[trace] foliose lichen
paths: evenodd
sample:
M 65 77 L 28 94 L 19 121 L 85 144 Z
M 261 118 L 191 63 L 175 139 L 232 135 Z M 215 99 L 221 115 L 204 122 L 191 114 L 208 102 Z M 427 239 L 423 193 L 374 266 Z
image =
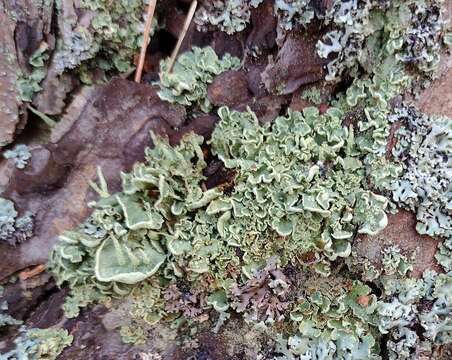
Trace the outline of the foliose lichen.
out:
M 216 0 L 214 1 L 206 1 L 199 7 L 195 14 L 194 21 L 200 31 L 206 31 L 218 28 L 228 34 L 243 31 L 250 21 L 251 8 L 255 8 L 264 0 L 239 0 L 221 1 Z
M 335 1 L 325 18 L 326 23 L 332 23 L 338 28 L 327 33 L 323 40 L 318 43 L 318 51 L 319 55 L 326 58 L 331 54 L 336 54 L 335 59 L 328 64 L 328 79 L 332 80 L 337 79 L 346 71 L 356 77 L 359 65 L 368 72 L 375 63 L 381 51 L 396 55 L 397 60 L 414 67 L 423 74 L 430 76 L 437 67 L 439 60 L 438 51 L 443 33 L 443 23 L 440 5 L 441 1 L 362 1 L 349 0 L 351 1 Z
M 23 144 L 17 144 L 13 149 L 4 151 L 3 156 L 4 158 L 13 160 L 15 165 L 18 169 L 23 169 L 28 163 L 28 162 L 31 158 L 31 154 L 29 150 L 27 145 Z
M 49 58 L 48 47 L 47 43 L 42 43 L 40 47 L 30 56 L 29 63 L 30 67 L 29 72 L 19 71 L 17 82 L 17 87 L 20 100 L 26 102 L 31 102 L 35 93 L 36 93 L 42 89 L 40 84 L 44 79 L 46 75 L 46 63 Z
M 57 50 L 55 56 L 56 69 L 61 72 L 78 67 L 84 62 L 88 68 L 95 66 L 106 72 L 114 71 L 125 72 L 131 68 L 133 57 L 140 47 L 143 40 L 142 36 L 145 20 L 145 6 L 146 2 L 142 0 L 120 1 L 111 2 L 107 0 L 81 0 L 79 6 L 82 11 L 91 11 L 94 15 L 88 26 L 77 22 L 75 18 L 69 17 L 63 19 L 63 32 L 57 44 Z M 155 31 L 158 22 L 154 19 L 151 34 Z M 57 10 L 61 12 L 61 3 L 57 1 Z M 87 79 L 87 74 L 83 73 L 82 79 Z M 82 71 L 87 70 L 82 67 Z
M 16 348 L 0 356 L 1 360 L 19 360 L 23 359 L 32 360 L 56 360 L 58 356 L 65 348 L 71 344 L 73 340 L 73 336 L 69 334 L 67 330 L 54 328 L 42 329 L 34 328 L 30 329 L 22 328 L 20 336 L 16 338 L 15 342 Z
M 413 63 L 424 71 L 437 62 L 419 48 L 437 53 L 437 48 L 423 40 L 416 50 L 405 36 L 409 26 L 402 29 L 396 20 L 419 19 L 410 26 L 430 31 L 439 18 L 426 19 L 426 14 L 436 14 L 435 2 L 334 1 L 331 8 L 314 14 L 339 33 L 338 40 L 346 33 L 351 52 L 344 57 L 351 63 L 332 65 L 330 75 L 340 77 L 347 72 L 352 78 L 350 86 L 333 101 L 325 112 L 309 106 L 301 112 L 289 111 L 271 123 L 261 124 L 251 110 L 241 112 L 222 107 L 217 111 L 220 119 L 207 145 L 202 137 L 188 133 L 175 148 L 167 140 L 152 135 L 154 149 L 146 149 L 144 162 L 136 164 L 131 172 L 121 174 L 122 190 L 111 195 L 100 171 L 99 185 L 92 183 L 101 198 L 92 204 L 93 214 L 76 229 L 62 234 L 49 263 L 59 285 L 67 284 L 72 291 L 65 306 L 68 316 L 77 316 L 79 308 L 94 302 L 106 302 L 120 319 L 118 326 L 125 342 L 144 345 L 157 324 L 169 322 L 173 328 L 188 329 L 192 335 L 200 324 L 218 331 L 232 314 L 240 315 L 257 329 L 273 337 L 275 348 L 261 359 L 382 359 L 410 359 L 421 351 L 429 351 L 451 342 L 451 275 L 426 271 L 421 279 L 410 277 L 411 255 L 391 243 L 378 256 L 378 264 L 358 255 L 352 248 L 356 234 L 375 235 L 387 225 L 387 210 L 391 199 L 414 210 L 425 208 L 418 216 L 418 231 L 433 235 L 447 236 L 450 206 L 442 200 L 450 197 L 447 179 L 449 173 L 450 133 L 448 122 L 393 109 L 392 99 L 409 88 L 413 80 L 402 53 L 420 54 Z M 238 59 L 227 58 L 225 66 L 211 49 L 196 49 L 181 56 L 169 75 L 163 62 L 159 96 L 169 101 L 210 111 L 212 106 L 205 102 L 207 85 L 221 70 L 238 67 Z M 207 168 L 212 157 L 221 164 L 226 175 L 219 185 L 207 187 Z M 436 256 L 446 271 L 450 270 L 450 243 L 444 240 Z M 392 156 L 388 152 L 388 139 L 393 121 L 403 124 Z M 375 61 L 362 71 L 360 62 L 367 57 L 361 51 L 376 51 Z M 405 180 L 412 192 L 397 190 Z M 357 32 L 364 24 L 368 26 L 363 39 Z M 432 194 L 420 189 L 419 183 L 430 186 Z
M 5 241 L 12 245 L 22 242 L 32 236 L 34 225 L 32 212 L 27 212 L 22 216 L 18 217 L 18 213 L 16 210 L 12 201 L 5 198 L 0 198 L 0 241 Z
M 304 26 L 308 24 L 314 19 L 315 15 L 315 9 L 313 5 L 313 1 L 309 0 L 276 0 L 274 5 L 274 9 L 275 13 L 278 17 L 278 24 L 282 29 L 287 30 L 291 30 L 298 24 Z
M 393 155 L 404 167 L 404 174 L 392 183 L 394 201 L 400 205 L 410 210 L 415 211 L 418 222 L 416 228 L 419 233 L 448 238 L 452 237 L 452 207 L 451 203 L 452 193 L 452 140 L 452 123 L 450 119 L 442 117 L 433 117 L 422 114 L 412 107 L 402 107 L 396 109 L 390 117 L 391 121 L 401 122 L 403 126 L 397 131 L 397 143 L 393 150 Z
M 219 59 L 214 50 L 210 47 L 201 48 L 195 47 L 190 51 L 179 56 L 173 67 L 171 73 L 168 68 L 170 59 L 162 60 L 160 64 L 160 81 L 158 84 L 160 87 L 158 94 L 161 99 L 172 103 L 176 103 L 188 106 L 197 105 L 203 112 L 209 112 L 212 107 L 207 97 L 207 85 L 212 82 L 215 76 L 227 70 L 237 69 L 240 65 L 240 60 L 228 54 Z

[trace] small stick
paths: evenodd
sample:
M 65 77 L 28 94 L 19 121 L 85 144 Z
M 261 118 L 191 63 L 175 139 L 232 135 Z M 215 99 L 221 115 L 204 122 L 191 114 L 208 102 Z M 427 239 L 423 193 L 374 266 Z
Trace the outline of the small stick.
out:
M 19 276 L 21 280 L 25 280 L 35 276 L 43 272 L 46 268 L 47 267 L 43 264 L 41 264 L 36 266 L 30 270 L 25 270 L 19 273 Z
M 147 11 L 147 16 L 143 36 L 143 41 L 140 53 L 139 62 L 136 70 L 135 77 L 134 81 L 140 83 L 146 55 L 147 48 L 149 41 L 152 22 L 156 6 L 157 0 L 149 0 Z
M 183 39 L 184 39 L 187 32 L 196 10 L 197 4 L 197 0 L 193 0 L 191 4 L 181 32 L 179 36 L 178 41 L 175 48 L 174 49 L 171 56 L 168 68 L 168 73 L 171 72 L 173 66 L 181 46 Z

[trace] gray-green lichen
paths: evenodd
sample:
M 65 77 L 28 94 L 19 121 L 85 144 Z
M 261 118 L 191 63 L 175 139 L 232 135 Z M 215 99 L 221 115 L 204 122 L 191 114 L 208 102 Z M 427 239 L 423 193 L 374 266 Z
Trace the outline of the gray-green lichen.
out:
M 446 272 L 448 272 L 452 271 L 452 237 L 448 237 L 440 244 L 437 252 L 435 255 L 435 257 L 439 264 L 443 267 Z
M 336 277 L 335 282 L 311 280 L 310 278 L 289 316 L 296 326 L 296 333 L 286 339 L 280 338 L 275 351 L 281 354 L 275 357 L 274 360 L 293 359 L 313 359 L 317 356 L 323 359 L 378 359 L 379 350 L 376 340 L 378 336 L 372 325 L 372 317 L 377 305 L 376 295 L 371 294 L 371 288 L 357 281 L 351 282 L 349 280 Z
M 172 103 L 178 103 L 187 106 L 197 105 L 203 112 L 209 112 L 212 106 L 207 98 L 207 85 L 212 82 L 215 76 L 227 70 L 237 69 L 240 65 L 240 60 L 228 54 L 219 59 L 214 50 L 210 47 L 202 48 L 195 47 L 190 51 L 179 56 L 173 67 L 171 73 L 168 68 L 170 59 L 164 60 L 160 63 L 160 81 L 158 84 L 160 87 L 158 94 L 162 100 L 168 101 Z
M 398 142 L 393 150 L 394 158 L 404 165 L 404 174 L 392 184 L 394 201 L 398 204 L 416 212 L 418 223 L 416 228 L 419 233 L 448 238 L 452 237 L 452 206 L 451 202 L 452 192 L 452 120 L 442 117 L 430 117 L 422 114 L 412 107 L 403 107 L 395 110 L 391 117 L 391 121 L 400 121 L 403 125 L 397 132 L 397 138 Z
M 83 0 L 66 4 L 60 0 L 55 2 L 56 13 L 58 18 L 58 31 L 54 48 L 49 49 L 49 44 L 42 42 L 40 46 L 29 59 L 30 70 L 19 73 L 17 84 L 21 100 L 25 102 L 31 102 L 35 94 L 42 89 L 40 85 L 46 76 L 57 77 L 69 72 L 76 73 L 81 81 L 92 84 L 95 77 L 97 81 L 103 81 L 111 75 L 128 71 L 132 68 L 134 56 L 140 49 L 143 39 L 142 34 L 144 29 L 146 1 L 142 0 L 115 1 L 101 0 Z M 153 18 L 151 35 L 155 32 L 157 25 L 157 19 Z
M 113 71 L 123 72 L 128 71 L 131 67 L 134 54 L 138 51 L 141 45 L 145 19 L 145 6 L 146 2 L 142 0 L 120 1 L 111 2 L 107 0 L 81 0 L 79 6 L 80 10 L 92 12 L 94 15 L 88 25 L 79 24 L 74 17 L 68 17 L 62 20 L 64 30 L 58 43 L 55 57 L 56 69 L 61 72 L 69 69 L 73 69 L 88 61 L 87 66 L 96 66 L 106 72 Z M 154 18 L 152 31 L 155 31 L 157 23 Z M 61 11 L 61 4 L 57 1 L 57 9 Z
M 337 95 L 324 113 L 313 107 L 279 116 L 272 123 L 260 124 L 252 110 L 240 112 L 223 107 L 218 110 L 219 120 L 208 144 L 199 135 L 187 134 L 175 148 L 166 140 L 153 135 L 154 149 L 146 149 L 144 162 L 136 164 L 131 172 L 121 174 L 122 190 L 111 195 L 100 171 L 99 185 L 91 184 L 100 196 L 90 217 L 76 229 L 62 234 L 49 263 L 59 285 L 67 284 L 72 291 L 65 304 L 66 315 L 76 317 L 80 308 L 95 302 L 104 302 L 111 307 L 110 327 L 119 329 L 125 343 L 146 344 L 159 324 L 170 322 L 173 329 L 186 329 L 191 336 L 202 323 L 217 332 L 234 313 L 273 339 L 270 359 L 410 359 L 421 351 L 430 350 L 451 342 L 451 273 L 438 274 L 428 270 L 420 280 L 409 276 L 412 258 L 392 243 L 377 255 L 378 264 L 357 255 L 352 245 L 357 234 L 375 235 L 387 225 L 387 211 L 391 200 L 417 211 L 419 232 L 446 237 L 435 256 L 446 271 L 450 271 L 450 203 L 450 121 L 426 117 L 406 108 L 394 110 L 391 100 L 408 89 L 413 81 L 402 53 L 410 53 L 419 69 L 431 71 L 436 58 L 425 55 L 439 50 L 425 39 L 414 49 L 406 33 L 425 26 L 426 33 L 434 29 L 439 18 L 426 19 L 427 14 L 437 14 L 435 2 L 335 1 L 329 11 L 314 13 L 342 36 L 350 36 L 346 42 L 351 52 L 343 56 L 351 63 L 331 65 L 330 74 L 340 77 L 347 72 L 353 79 L 346 91 Z M 171 74 L 166 71 L 167 61 L 161 64 L 160 95 L 163 99 L 208 112 L 212 108 L 206 99 L 207 86 L 219 72 L 240 66 L 238 59 L 226 56 L 220 61 L 211 48 L 195 49 L 179 57 Z M 225 168 L 224 183 L 207 189 L 206 173 L 212 157 Z M 398 142 L 391 157 L 388 151 L 391 125 L 396 121 L 402 125 L 396 136 Z M 360 61 L 371 56 L 372 48 L 379 54 L 363 73 Z M 419 20 L 402 29 L 397 21 Z M 369 25 L 363 39 L 357 32 L 363 25 Z
M 282 29 L 287 30 L 291 30 L 298 24 L 305 26 L 313 20 L 315 16 L 315 9 L 313 5 L 313 1 L 309 0 L 276 0 L 274 5 L 274 9 L 275 13 L 278 17 L 278 24 Z
M 16 338 L 15 342 L 16 348 L 5 354 L 0 355 L 0 359 L 5 360 L 56 360 L 58 356 L 65 348 L 71 344 L 73 340 L 73 336 L 69 334 L 67 330 L 50 328 L 46 329 L 40 329 L 36 328 L 28 329 L 22 328 L 20 336 Z
M 23 169 L 28 163 L 28 162 L 31 158 L 31 154 L 27 146 L 28 145 L 21 144 L 17 145 L 13 148 L 14 149 L 4 151 L 3 156 L 4 158 L 8 159 L 12 159 L 15 165 L 18 169 Z
M 46 63 L 49 58 L 48 45 L 43 42 L 40 47 L 31 55 L 29 61 L 30 69 L 27 73 L 20 71 L 17 81 L 17 85 L 19 96 L 21 101 L 27 102 L 31 102 L 35 93 L 39 92 L 43 88 L 41 88 L 40 84 L 44 79 L 46 75 Z
M 0 198 L 0 241 L 5 241 L 12 245 L 22 242 L 32 236 L 34 225 L 33 220 L 33 216 L 30 212 L 26 212 L 23 216 L 19 217 L 13 202 L 5 198 Z
M 229 0 L 227 1 L 219 0 L 207 1 L 200 6 L 195 15 L 194 20 L 199 30 L 206 31 L 213 29 L 218 28 L 228 34 L 232 34 L 244 30 L 250 21 L 251 9 L 256 7 L 264 0 Z
M 368 73 L 375 64 L 381 51 L 391 54 L 395 54 L 397 60 L 416 68 L 422 73 L 430 76 L 439 63 L 439 51 L 443 29 L 443 23 L 440 5 L 441 1 L 426 1 L 422 0 L 404 1 L 362 1 L 350 0 L 348 1 L 335 1 L 331 10 L 326 16 L 324 22 L 333 24 L 336 29 L 328 32 L 318 44 L 318 52 L 320 56 L 325 58 L 334 53 L 334 60 L 329 62 L 327 79 L 336 80 L 346 71 L 353 76 L 357 76 L 359 67 L 363 67 Z M 384 43 L 381 39 L 388 39 Z

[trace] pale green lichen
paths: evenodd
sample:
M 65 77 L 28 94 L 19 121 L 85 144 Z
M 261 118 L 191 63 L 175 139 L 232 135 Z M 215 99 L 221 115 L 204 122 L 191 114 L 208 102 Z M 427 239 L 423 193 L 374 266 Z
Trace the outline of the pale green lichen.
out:
M 320 105 L 322 102 L 321 96 L 321 92 L 318 88 L 314 87 L 312 88 L 310 88 L 302 92 L 301 97 L 300 95 L 301 98 L 310 102 L 314 105 Z
M 46 63 L 49 58 L 48 45 L 42 42 L 42 45 L 30 56 L 29 60 L 30 70 L 27 72 L 20 71 L 17 81 L 17 86 L 20 100 L 26 102 L 32 102 L 34 94 L 38 92 L 42 89 L 40 84 L 44 79 L 46 75 Z
M 386 275 L 392 275 L 397 273 L 401 276 L 406 276 L 407 272 L 412 270 L 412 266 L 408 258 L 402 254 L 400 248 L 395 245 L 383 249 L 382 254 L 382 264 L 384 271 Z
M 91 11 L 95 14 L 87 25 L 78 24 L 75 18 L 69 17 L 63 19 L 63 31 L 57 43 L 57 49 L 54 60 L 57 71 L 62 72 L 69 69 L 73 69 L 85 63 L 89 69 L 94 66 L 106 72 L 114 71 L 125 72 L 131 68 L 134 55 L 139 49 L 143 40 L 142 35 L 144 27 L 146 2 L 142 0 L 120 1 L 111 2 L 107 0 L 82 0 L 79 5 L 80 9 Z M 82 67 L 82 78 L 89 81 L 89 74 L 85 73 L 87 69 Z M 155 31 L 157 23 L 154 18 L 151 34 Z M 57 1 L 57 9 L 61 12 L 61 3 Z
M 130 173 L 122 175 L 122 190 L 111 195 L 100 171 L 100 185 L 91 184 L 100 196 L 90 217 L 75 230 L 64 234 L 52 254 L 50 265 L 59 285 L 68 284 L 72 294 L 64 306 L 71 316 L 76 316 L 80 308 L 92 302 L 108 303 L 124 341 L 136 344 L 146 344 L 158 325 L 169 322 L 174 329 L 186 329 L 192 336 L 200 324 L 218 331 L 232 314 L 241 315 L 251 325 L 275 339 L 274 359 L 382 359 L 411 359 L 419 349 L 432 349 L 451 342 L 450 293 L 450 274 L 425 273 L 422 279 L 406 277 L 412 268 L 409 256 L 392 244 L 382 250 L 376 263 L 357 255 L 352 246 L 356 234 L 366 234 L 370 238 L 387 225 L 386 210 L 395 185 L 411 172 L 427 177 L 446 164 L 450 136 L 431 131 L 436 122 L 412 126 L 403 118 L 394 119 L 391 100 L 408 88 L 412 80 L 400 55 L 406 48 L 390 49 L 390 34 L 401 34 L 390 12 L 404 8 L 410 20 L 416 12 L 423 20 L 431 4 L 424 9 L 419 1 L 406 8 L 401 3 L 348 1 L 334 4 L 332 10 L 335 25 L 356 26 L 371 20 L 378 32 L 377 56 L 359 79 L 356 58 L 344 67 L 354 79 L 346 91 L 340 94 L 323 115 L 313 107 L 279 116 L 271 123 L 261 124 L 252 111 L 239 112 L 223 107 L 218 110 L 219 120 L 208 144 L 194 134 L 187 134 L 178 146 L 171 147 L 166 140 L 153 136 L 154 149 L 146 149 L 146 161 L 136 164 Z M 161 84 L 169 101 L 210 111 L 211 105 L 205 102 L 207 85 L 222 69 L 238 67 L 238 60 L 229 58 L 225 68 L 212 49 L 196 49 L 180 57 L 173 70 L 174 76 L 164 84 L 165 66 L 163 62 Z M 209 162 L 214 157 L 226 173 L 223 184 L 206 189 Z M 397 135 L 399 141 L 392 160 L 387 151 L 392 120 L 403 120 L 408 126 Z M 447 271 L 449 243 L 445 241 L 436 256 Z M 431 164 L 419 161 L 420 155 L 403 158 L 412 149 L 433 155 Z M 419 58 L 419 64 L 429 62 L 427 58 Z M 418 193 L 418 202 L 426 194 Z M 428 51 L 438 51 L 427 44 Z M 355 10 L 358 16 L 349 20 Z
M 314 278 L 309 279 L 300 298 L 290 314 L 291 319 L 297 326 L 297 332 L 285 341 L 280 341 L 276 351 L 284 356 L 278 356 L 273 359 L 312 359 L 315 353 L 323 359 L 377 359 L 379 352 L 376 340 L 378 335 L 371 326 L 371 317 L 377 306 L 376 296 L 371 294 L 371 288 L 357 281 L 352 283 L 348 280 L 338 277 L 331 283 L 327 280 L 319 281 Z
M 206 31 L 218 28 L 228 34 L 232 34 L 244 30 L 250 21 L 251 9 L 256 7 L 264 0 L 237 0 L 217 1 L 206 1 L 199 7 L 195 14 L 194 21 L 200 31 Z
M 16 348 L 0 356 L 1 360 L 56 360 L 58 356 L 65 348 L 71 344 L 73 340 L 73 336 L 69 334 L 67 330 L 54 328 L 42 329 L 35 328 L 31 329 L 22 329 L 22 333 L 15 341 Z
M 214 50 L 210 47 L 202 48 L 195 47 L 190 51 L 179 56 L 173 67 L 171 72 L 168 71 L 169 59 L 163 60 L 160 64 L 160 82 L 157 84 L 160 86 L 159 97 L 163 100 L 188 106 L 197 105 L 203 112 L 209 112 L 212 107 L 207 97 L 207 85 L 212 82 L 215 76 L 227 70 L 237 69 L 240 65 L 240 60 L 228 54 L 219 59 Z
M 452 271 L 452 237 L 450 237 L 446 239 L 439 245 L 437 253 L 436 252 L 435 257 L 439 264 L 443 267 L 446 272 L 448 272 Z
M 451 291 L 452 287 L 451 276 L 444 274 L 437 274 L 431 271 L 424 273 L 423 279 L 383 278 L 384 291 L 385 299 L 378 302 L 377 310 L 378 318 L 378 328 L 383 333 L 389 333 L 388 349 L 390 359 L 412 359 L 417 348 L 422 346 L 418 333 L 412 324 L 420 324 L 422 328 L 422 336 L 438 346 L 452 341 L 451 325 L 452 321 L 450 315 L 452 304 Z
M 12 159 L 15 165 L 18 169 L 23 169 L 28 163 L 31 158 L 31 154 L 29 150 L 27 145 L 21 144 L 17 145 L 13 148 L 14 149 L 4 151 L 3 156 L 4 158 L 8 159 Z

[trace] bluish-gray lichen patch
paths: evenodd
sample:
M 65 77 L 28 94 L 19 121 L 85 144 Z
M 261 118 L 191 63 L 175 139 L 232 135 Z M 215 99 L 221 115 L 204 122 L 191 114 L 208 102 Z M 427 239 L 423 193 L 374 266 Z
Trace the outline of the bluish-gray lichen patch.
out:
M 33 216 L 30 212 L 26 212 L 23 216 L 17 216 L 19 215 L 15 208 L 14 203 L 8 199 L 0 197 L 0 240 L 5 241 L 12 245 L 22 242 L 32 236 L 34 225 L 33 220 Z
M 4 151 L 3 153 L 3 157 L 7 159 L 12 159 L 15 165 L 18 169 L 24 169 L 28 163 L 31 158 L 31 153 L 29 150 L 28 146 L 24 144 L 19 144 L 13 147 L 13 149 Z

